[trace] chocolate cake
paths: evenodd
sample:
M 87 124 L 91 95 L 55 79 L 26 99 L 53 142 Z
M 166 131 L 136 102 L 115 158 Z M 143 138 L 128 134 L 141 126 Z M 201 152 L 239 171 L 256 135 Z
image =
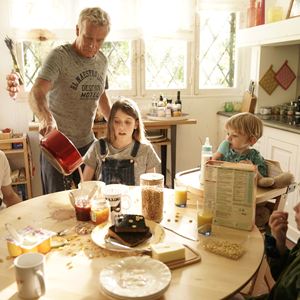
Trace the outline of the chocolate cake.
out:
M 115 219 L 115 232 L 119 233 L 124 232 L 131 232 L 129 233 L 136 232 L 144 232 L 144 233 L 149 231 L 149 228 L 146 226 L 144 217 L 142 215 L 128 214 L 124 214 L 119 216 Z
M 146 227 L 148 231 L 142 232 L 116 232 L 116 225 L 111 225 L 108 230 L 107 237 L 111 237 L 118 241 L 122 244 L 130 247 L 134 247 L 142 243 L 150 238 L 151 238 L 152 234 L 149 229 L 149 227 Z

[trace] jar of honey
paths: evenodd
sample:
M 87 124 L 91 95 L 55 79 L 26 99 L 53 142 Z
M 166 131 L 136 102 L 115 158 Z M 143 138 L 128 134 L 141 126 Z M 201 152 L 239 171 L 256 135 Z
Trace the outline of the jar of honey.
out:
M 107 222 L 109 218 L 109 211 L 110 211 L 108 202 L 104 199 L 96 199 L 91 202 L 91 211 L 90 213 L 91 221 L 95 224 L 99 225 Z

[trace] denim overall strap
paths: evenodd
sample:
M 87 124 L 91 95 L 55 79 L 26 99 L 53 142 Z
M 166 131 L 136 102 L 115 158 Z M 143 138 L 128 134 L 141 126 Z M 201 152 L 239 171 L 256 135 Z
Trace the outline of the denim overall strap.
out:
M 101 180 L 108 184 L 113 184 L 117 183 L 129 185 L 135 185 L 134 166 L 134 159 L 119 159 L 121 160 L 110 158 L 104 158 L 102 161 Z M 136 156 L 140 146 L 140 142 L 135 142 L 134 146 L 131 152 L 131 156 L 134 157 Z M 101 153 L 102 158 L 106 154 L 104 150 L 107 146 L 104 139 L 101 143 L 99 139 L 100 144 L 100 148 L 102 148 Z M 105 143 L 105 147 L 103 143 L 103 141 Z

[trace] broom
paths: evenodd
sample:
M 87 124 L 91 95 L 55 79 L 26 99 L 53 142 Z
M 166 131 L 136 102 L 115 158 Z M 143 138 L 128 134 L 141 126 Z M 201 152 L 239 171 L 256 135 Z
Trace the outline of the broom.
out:
M 21 86 L 24 82 L 24 81 L 19 65 L 15 54 L 14 47 L 14 43 L 12 39 L 7 36 L 6 35 L 5 41 L 6 45 L 8 48 L 10 52 L 13 62 L 13 70 L 18 74 L 19 78 L 19 83 Z

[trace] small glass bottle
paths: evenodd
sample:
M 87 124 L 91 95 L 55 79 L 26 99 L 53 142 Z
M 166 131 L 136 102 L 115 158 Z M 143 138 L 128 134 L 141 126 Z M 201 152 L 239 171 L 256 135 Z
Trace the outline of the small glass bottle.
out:
M 171 117 L 172 115 L 172 99 L 167 99 L 167 104 L 165 109 L 165 113 L 166 117 Z
M 261 25 L 263 24 L 262 19 L 262 9 L 261 2 L 260 0 L 257 4 L 256 14 L 256 18 L 255 23 L 256 26 Z
M 206 162 L 210 160 L 211 159 L 213 154 L 212 149 L 212 145 L 210 144 L 209 137 L 206 137 L 205 143 L 202 147 L 201 156 L 201 166 L 200 181 L 200 185 L 202 186 L 204 185 L 205 177 L 205 166 Z
M 256 14 L 256 10 L 255 3 L 256 5 L 256 0 L 250 0 L 250 5 L 247 11 L 247 25 L 248 27 L 252 27 L 255 26 Z
M 163 96 L 161 94 L 157 105 L 157 116 L 160 117 L 165 117 L 165 108 L 163 100 Z
M 180 96 L 180 91 L 177 91 L 177 98 L 175 102 L 173 114 L 174 117 L 181 116 L 182 114 L 182 104 Z

